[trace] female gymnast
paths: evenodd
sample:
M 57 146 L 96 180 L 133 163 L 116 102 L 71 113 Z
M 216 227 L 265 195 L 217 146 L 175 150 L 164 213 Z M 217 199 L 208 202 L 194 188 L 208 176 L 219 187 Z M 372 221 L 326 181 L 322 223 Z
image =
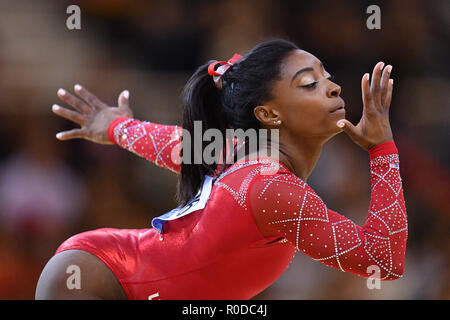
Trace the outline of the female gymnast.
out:
M 389 77 L 393 66 L 378 62 L 371 75 L 365 74 L 361 80 L 363 105 L 362 118 L 356 126 L 345 120 L 344 100 L 340 97 L 341 88 L 335 84 L 319 59 L 288 41 L 272 40 L 258 45 L 243 56 L 236 55 L 228 61 L 210 62 L 198 68 L 186 84 L 182 94 L 183 128 L 193 134 L 194 120 L 202 120 L 203 130 L 215 128 L 224 133 L 226 128 L 243 129 L 279 129 L 279 157 L 263 157 L 253 152 L 229 165 L 180 162 L 181 127 L 157 124 L 134 119 L 128 101 L 129 91 L 122 92 L 118 100 L 118 107 L 109 107 L 80 85 L 74 86 L 77 97 L 62 89 L 58 91 L 58 97 L 76 110 L 53 105 L 54 114 L 79 124 L 81 128 L 57 134 L 59 140 L 82 138 L 101 144 L 116 144 L 156 164 L 179 174 L 178 193 L 179 208 L 152 220 L 152 227 L 141 229 L 121 229 L 105 228 L 80 233 L 63 242 L 43 270 L 37 285 L 36 299 L 250 299 L 271 285 L 288 267 L 297 251 L 303 252 L 315 260 L 342 271 L 368 277 L 368 266 L 379 266 L 381 280 L 394 280 L 403 276 L 407 235 L 407 219 L 399 167 L 399 157 L 390 126 L 389 113 L 394 81 Z M 306 182 L 316 164 L 323 144 L 343 130 L 356 144 L 368 152 L 371 181 L 371 198 L 366 223 L 361 227 L 342 215 L 330 209 Z M 68 286 L 68 267 L 73 265 L 79 267 L 81 279 L 77 288 Z M 227 152 L 225 145 L 222 155 Z

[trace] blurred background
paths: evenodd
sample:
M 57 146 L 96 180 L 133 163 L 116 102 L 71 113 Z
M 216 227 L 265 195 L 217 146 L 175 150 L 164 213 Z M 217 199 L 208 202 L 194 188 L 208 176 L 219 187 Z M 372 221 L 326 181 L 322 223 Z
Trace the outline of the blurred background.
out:
M 450 2 L 446 0 L 339 1 L 273 0 L 89 0 L 81 1 L 41 0 L 0 0 L 0 299 L 32 299 L 40 272 L 62 241 L 76 233 L 102 227 L 131 228 L 148 228 L 152 218 L 175 207 L 176 175 L 154 165 L 116 146 L 96 145 L 85 140 L 61 142 L 54 137 L 57 132 L 76 127 L 51 112 L 52 103 L 59 103 L 55 92 L 61 87 L 73 92 L 73 84 L 81 83 L 110 105 L 116 105 L 118 96 L 124 88 L 130 91 L 131 106 L 136 118 L 164 124 L 181 124 L 180 91 L 196 67 L 211 59 L 228 60 L 234 52 L 244 53 L 258 43 L 273 37 L 289 39 L 319 58 L 341 86 L 349 120 L 357 124 L 362 111 L 360 78 L 379 61 L 392 64 L 395 86 L 390 115 L 395 140 L 400 153 L 401 171 L 409 223 L 405 276 L 393 282 L 382 282 L 380 290 L 368 290 L 365 279 L 333 269 L 314 261 L 306 255 L 298 254 L 284 274 L 270 287 L 254 299 L 450 299 L 450 254 L 449 131 L 450 81 L 449 74 Z M 342 133 L 326 144 L 319 161 L 308 182 L 330 208 L 363 225 L 366 218 L 370 197 L 369 156 Z M 68 30 L 66 7 L 75 3 L 81 7 L 81 30 Z M 377 3 L 381 9 L 381 30 L 368 30 L 366 7 Z

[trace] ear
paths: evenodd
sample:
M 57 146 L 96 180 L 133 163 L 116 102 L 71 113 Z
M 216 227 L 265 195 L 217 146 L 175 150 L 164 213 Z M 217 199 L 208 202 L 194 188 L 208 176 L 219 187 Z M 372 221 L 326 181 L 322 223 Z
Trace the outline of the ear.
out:
M 265 126 L 275 126 L 277 125 L 277 121 L 280 120 L 280 116 L 278 111 L 272 107 L 267 105 L 261 105 L 263 106 L 258 106 L 254 108 L 254 114 L 257 119 Z

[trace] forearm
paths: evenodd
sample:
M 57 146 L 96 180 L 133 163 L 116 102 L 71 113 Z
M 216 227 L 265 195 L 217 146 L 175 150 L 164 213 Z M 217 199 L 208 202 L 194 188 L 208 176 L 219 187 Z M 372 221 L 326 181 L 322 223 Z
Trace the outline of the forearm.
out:
M 407 216 L 400 173 L 398 150 L 393 141 L 384 143 L 369 150 L 370 159 L 371 181 L 371 200 L 367 220 L 363 228 L 367 237 L 377 238 L 378 245 L 386 245 L 385 259 L 377 258 L 376 254 L 382 254 L 374 248 L 369 248 L 369 239 L 366 239 L 366 251 L 377 264 L 387 273 L 403 275 L 407 236 Z
M 170 126 L 153 123 L 125 117 L 121 117 L 114 120 L 110 125 L 108 129 L 108 136 L 110 141 L 129 151 L 142 157 L 162 167 L 178 173 L 180 170 L 180 160 L 181 138 L 182 128 L 178 126 Z
M 407 232 L 407 225 L 406 214 L 398 166 L 398 155 L 394 143 L 387 143 L 370 152 L 372 189 L 370 206 L 366 223 L 362 228 L 346 217 L 328 208 L 319 196 L 304 182 L 293 174 L 289 172 L 271 177 L 258 178 L 252 187 L 252 210 L 265 235 L 282 235 L 300 251 L 320 262 L 338 269 L 367 277 L 371 275 L 366 268 L 373 265 L 380 267 L 380 275 L 383 280 L 390 280 L 397 279 L 403 274 Z
M 388 142 L 369 150 L 371 175 L 371 198 L 369 210 L 366 222 L 363 227 L 357 226 L 354 222 L 335 212 L 328 209 L 328 224 L 324 230 L 328 236 L 323 235 L 322 243 L 318 242 L 325 250 L 308 248 L 308 246 L 301 246 L 304 252 L 312 256 L 317 260 L 346 272 L 350 272 L 369 277 L 368 267 L 374 265 L 380 267 L 380 278 L 386 280 L 392 280 L 401 277 L 403 273 L 407 233 L 407 226 L 406 211 L 403 197 L 399 166 L 398 152 L 393 142 Z M 326 256 L 326 246 L 332 247 L 331 254 Z

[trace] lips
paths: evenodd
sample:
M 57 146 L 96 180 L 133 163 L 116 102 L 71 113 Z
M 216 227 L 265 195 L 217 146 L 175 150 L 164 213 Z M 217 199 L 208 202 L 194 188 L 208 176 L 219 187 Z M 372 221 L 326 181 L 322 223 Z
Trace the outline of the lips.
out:
M 329 112 L 331 113 L 341 110 L 345 110 L 345 105 L 340 105 L 338 106 L 337 106 L 333 109 Z

